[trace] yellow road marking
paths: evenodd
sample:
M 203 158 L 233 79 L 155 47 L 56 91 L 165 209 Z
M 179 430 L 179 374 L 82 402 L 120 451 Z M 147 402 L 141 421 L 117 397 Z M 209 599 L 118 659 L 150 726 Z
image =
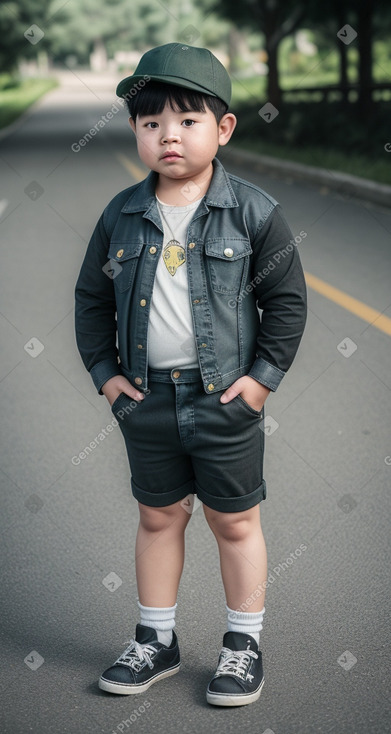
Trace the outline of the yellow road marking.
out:
M 116 156 L 119 161 L 125 168 L 136 180 L 136 181 L 140 181 L 146 178 L 148 171 L 142 169 L 131 161 L 126 155 L 117 152 Z
M 307 285 L 314 290 L 340 306 L 344 308 L 368 323 L 385 333 L 391 336 L 391 318 L 383 315 L 382 313 L 340 290 L 305 271 L 305 277 Z
M 381 331 L 391 336 L 391 318 L 383 315 L 382 313 L 320 279 L 312 274 L 305 272 L 306 283 L 311 288 L 333 302 L 344 308 Z M 115 155 L 119 161 L 130 173 L 136 181 L 140 181 L 144 179 L 148 172 L 142 169 L 134 163 L 124 154 L 119 153 Z

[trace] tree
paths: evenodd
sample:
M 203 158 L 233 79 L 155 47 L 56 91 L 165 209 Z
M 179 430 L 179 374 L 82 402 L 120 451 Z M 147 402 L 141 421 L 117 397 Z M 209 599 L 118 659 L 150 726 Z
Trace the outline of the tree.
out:
M 164 42 L 166 13 L 163 7 L 158 4 L 152 4 L 146 0 L 135 0 L 131 3 L 127 0 L 78 0 L 79 2 L 66 4 L 54 17 L 49 32 L 49 36 L 52 58 L 57 61 L 63 61 L 70 55 L 76 56 L 79 63 L 88 63 L 91 52 L 104 49 L 112 56 L 116 50 L 137 49 L 142 50 L 149 39 L 152 46 Z
M 343 101 L 348 102 L 348 86 L 349 82 L 348 73 L 348 51 L 349 47 L 337 36 L 337 32 L 342 28 L 348 24 L 354 26 L 355 22 L 354 16 L 351 11 L 351 4 L 350 0 L 329 0 L 327 6 L 318 4 L 317 2 L 311 2 L 307 8 L 306 21 L 307 26 L 313 30 L 316 34 L 319 44 L 328 50 L 335 44 L 339 58 L 339 85 L 343 93 Z
M 18 60 L 22 57 L 27 58 L 36 56 L 38 48 L 45 47 L 45 36 L 38 44 L 34 44 L 23 35 L 33 24 L 44 30 L 46 23 L 47 13 L 51 0 L 18 0 L 18 2 L 6 2 L 0 0 L 0 34 L 1 38 L 0 57 L 0 67 L 2 72 L 13 72 L 17 67 Z M 30 38 L 34 40 L 34 29 L 30 34 Z
M 359 0 L 356 6 L 359 56 L 359 104 L 365 116 L 371 105 L 372 99 L 373 69 L 373 55 L 372 51 L 373 25 L 374 10 L 375 2 L 363 2 L 363 0 Z
M 117 50 L 137 50 L 141 52 L 153 46 L 175 41 L 180 41 L 196 45 L 219 44 L 227 38 L 229 30 L 229 22 L 216 22 L 216 16 L 210 13 L 214 0 L 165 0 L 151 3 L 150 0 L 79 0 L 75 3 L 66 3 L 54 17 L 48 35 L 52 57 L 57 61 L 63 61 L 69 55 L 76 55 L 80 63 L 86 63 L 92 50 L 103 45 L 111 58 Z
M 279 80 L 278 61 L 278 49 L 282 39 L 291 34 L 298 28 L 305 17 L 308 4 L 310 0 L 255 0 L 244 0 L 240 3 L 235 0 L 216 0 L 216 8 L 222 15 L 231 19 L 240 26 L 250 28 L 253 32 L 255 23 L 260 32 L 264 34 L 268 68 L 267 89 L 268 100 L 278 108 L 281 102 L 281 92 Z
M 349 82 L 347 71 L 347 56 L 349 44 L 344 43 L 341 37 L 337 38 L 336 33 L 347 24 L 351 26 L 353 30 L 357 35 L 353 40 L 358 50 L 358 64 L 359 102 L 361 113 L 365 116 L 369 114 L 372 102 L 373 72 L 373 45 L 375 37 L 389 33 L 389 24 L 391 16 L 391 8 L 388 0 L 329 0 L 328 4 L 320 6 L 312 0 L 307 9 L 307 21 L 314 30 L 323 31 L 327 36 L 336 39 L 340 58 L 340 88 L 345 91 L 345 102 L 347 98 L 347 87 Z

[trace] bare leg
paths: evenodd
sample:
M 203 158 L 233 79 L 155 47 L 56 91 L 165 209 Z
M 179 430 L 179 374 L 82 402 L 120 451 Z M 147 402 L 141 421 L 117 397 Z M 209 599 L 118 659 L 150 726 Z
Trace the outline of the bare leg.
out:
M 230 513 L 218 512 L 204 505 L 204 511 L 206 519 L 217 540 L 220 557 L 220 566 L 227 604 L 230 609 L 248 612 L 258 612 L 263 609 L 265 598 L 265 587 L 267 576 L 267 553 L 261 526 L 259 504 L 243 512 Z M 259 596 L 254 594 L 257 589 L 261 592 Z M 251 597 L 251 605 L 245 601 Z
M 158 607 L 170 607 L 176 604 L 178 589 L 184 563 L 184 532 L 191 516 L 178 502 L 165 507 L 150 507 L 139 503 L 140 520 L 136 540 L 135 556 L 137 585 L 140 603 L 145 606 Z

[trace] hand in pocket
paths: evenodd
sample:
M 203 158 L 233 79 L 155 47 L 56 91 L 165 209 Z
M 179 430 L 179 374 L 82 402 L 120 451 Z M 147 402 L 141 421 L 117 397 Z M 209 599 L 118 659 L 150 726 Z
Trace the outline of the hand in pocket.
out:
M 105 382 L 102 387 L 102 391 L 111 406 L 120 394 L 122 392 L 138 402 L 144 401 L 144 394 L 139 392 L 123 375 L 116 375 Z

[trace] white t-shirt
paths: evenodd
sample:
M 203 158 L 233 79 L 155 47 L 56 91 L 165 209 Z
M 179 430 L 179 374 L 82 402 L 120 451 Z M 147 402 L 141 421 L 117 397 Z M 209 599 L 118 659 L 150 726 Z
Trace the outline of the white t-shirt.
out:
M 153 369 L 171 369 L 175 367 L 194 368 L 199 366 L 197 355 L 189 295 L 186 259 L 187 261 L 187 234 L 188 226 L 201 199 L 181 207 L 163 204 L 156 196 L 164 232 L 163 247 L 156 271 L 149 318 L 148 335 L 148 365 Z

